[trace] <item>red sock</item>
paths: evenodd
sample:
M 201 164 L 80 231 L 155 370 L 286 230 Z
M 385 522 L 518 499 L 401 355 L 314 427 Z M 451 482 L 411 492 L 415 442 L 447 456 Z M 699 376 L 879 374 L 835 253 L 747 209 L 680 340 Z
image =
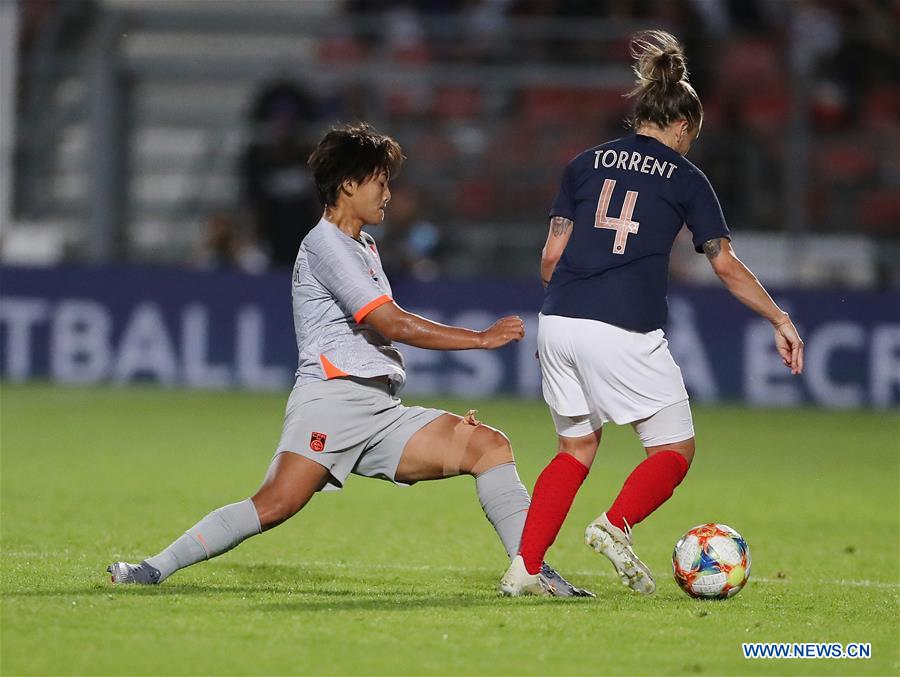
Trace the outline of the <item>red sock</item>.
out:
M 537 479 L 523 531 L 519 552 L 523 558 L 526 569 L 531 575 L 539 572 L 546 552 L 554 541 L 568 513 L 575 496 L 588 473 L 588 468 L 570 454 L 560 452 L 546 467 Z
M 674 490 L 684 478 L 689 466 L 687 459 L 680 453 L 670 450 L 664 450 L 651 455 L 636 467 L 626 480 L 619 494 L 606 514 L 609 521 L 618 528 L 624 529 L 626 523 L 632 527 L 642 521 L 672 496 Z

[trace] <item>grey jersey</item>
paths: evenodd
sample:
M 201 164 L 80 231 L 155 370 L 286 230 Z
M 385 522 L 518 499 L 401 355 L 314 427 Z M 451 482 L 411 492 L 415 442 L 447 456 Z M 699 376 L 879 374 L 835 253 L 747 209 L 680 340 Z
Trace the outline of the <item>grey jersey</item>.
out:
M 374 241 L 367 233 L 360 233 L 360 240 L 353 239 L 324 218 L 304 237 L 293 270 L 292 300 L 299 361 L 295 386 L 345 375 L 361 377 L 389 376 L 398 391 L 406 380 L 402 356 L 389 340 L 362 321 L 366 314 L 383 304 L 392 301 L 391 288 L 383 270 Z

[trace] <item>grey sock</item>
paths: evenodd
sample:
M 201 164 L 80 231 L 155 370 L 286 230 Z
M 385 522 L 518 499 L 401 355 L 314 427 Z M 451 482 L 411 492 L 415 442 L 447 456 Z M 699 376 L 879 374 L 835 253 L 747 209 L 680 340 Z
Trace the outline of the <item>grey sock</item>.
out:
M 210 513 L 164 550 L 155 556 L 145 559 L 146 563 L 160 571 L 160 582 L 178 570 L 221 554 L 233 548 L 247 538 L 260 533 L 261 529 L 255 506 L 249 498 L 243 501 L 225 506 Z
M 510 462 L 490 469 L 476 477 L 476 487 L 481 505 L 487 518 L 495 529 L 511 559 L 518 553 L 521 537 L 530 503 L 530 496 L 519 478 L 515 462 Z

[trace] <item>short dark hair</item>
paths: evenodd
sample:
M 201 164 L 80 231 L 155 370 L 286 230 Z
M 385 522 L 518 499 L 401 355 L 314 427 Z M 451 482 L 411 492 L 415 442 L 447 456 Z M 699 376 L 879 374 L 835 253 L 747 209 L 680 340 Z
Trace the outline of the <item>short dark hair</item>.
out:
M 308 158 L 308 165 L 313 172 L 317 194 L 324 206 L 335 206 L 343 181 L 364 182 L 382 171 L 390 178 L 398 173 L 405 157 L 399 144 L 391 137 L 381 134 L 368 124 L 361 123 L 353 125 L 343 125 L 332 128 L 323 138 Z

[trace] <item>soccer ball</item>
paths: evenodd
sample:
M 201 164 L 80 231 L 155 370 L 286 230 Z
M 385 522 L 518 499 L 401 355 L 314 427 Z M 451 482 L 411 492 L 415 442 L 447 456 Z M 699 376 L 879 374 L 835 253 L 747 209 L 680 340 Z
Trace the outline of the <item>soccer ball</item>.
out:
M 751 559 L 749 547 L 741 535 L 733 529 L 723 524 L 710 523 L 697 526 L 690 530 L 676 543 L 673 553 L 673 569 L 676 582 L 691 597 L 709 599 L 726 599 L 734 596 L 744 587 L 750 575 Z

